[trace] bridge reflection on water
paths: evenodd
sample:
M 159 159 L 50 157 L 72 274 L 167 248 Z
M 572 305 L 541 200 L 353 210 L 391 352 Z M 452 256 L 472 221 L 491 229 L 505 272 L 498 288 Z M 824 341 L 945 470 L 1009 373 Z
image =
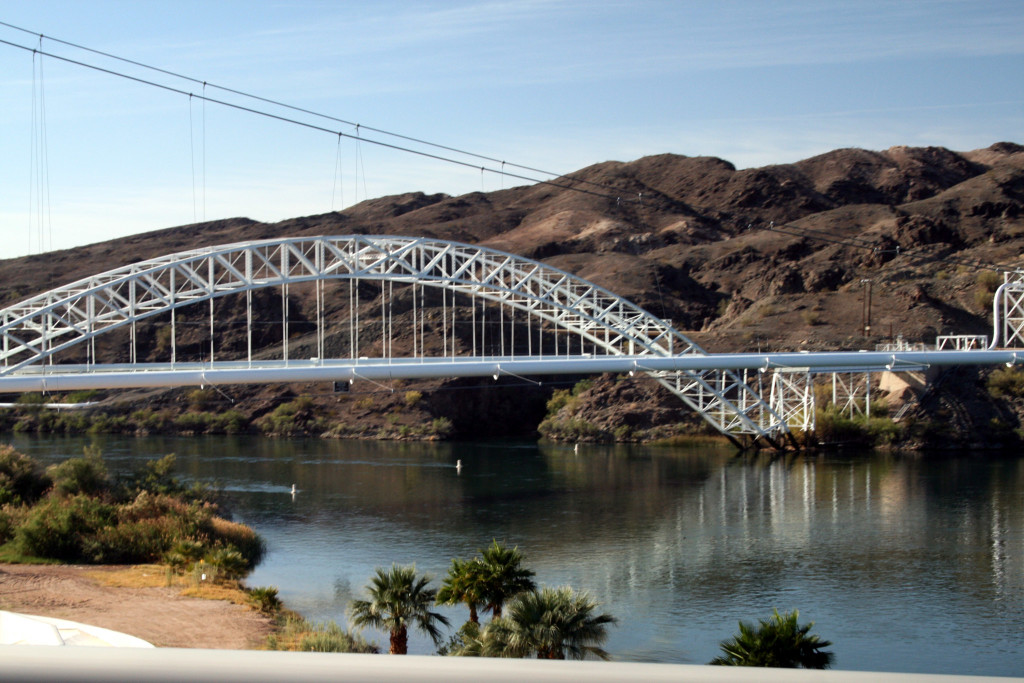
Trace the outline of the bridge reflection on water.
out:
M 468 557 L 495 537 L 521 546 L 542 583 L 589 588 L 620 621 L 606 646 L 619 660 L 704 663 L 716 655 L 718 642 L 736 631 L 736 622 L 794 608 L 818 624 L 814 631 L 835 642 L 839 668 L 923 672 L 1017 674 L 1024 657 L 1024 466 L 1015 459 L 985 459 L 966 455 L 736 456 L 729 451 L 635 448 L 540 446 L 529 444 L 428 444 L 222 438 L 108 438 L 99 442 L 112 468 L 127 468 L 140 458 L 177 452 L 181 471 L 196 479 L 221 482 L 236 498 L 235 513 L 267 538 L 272 552 L 249 580 L 252 585 L 278 585 L 287 604 L 309 618 L 345 620 L 345 608 L 378 565 L 415 562 L 420 570 L 442 577 L 452 556 Z M 85 439 L 18 439 L 15 445 L 49 461 L 80 453 Z M 431 644 L 416 638 L 414 652 L 432 653 Z M 454 608 L 449 613 L 456 624 L 466 616 Z

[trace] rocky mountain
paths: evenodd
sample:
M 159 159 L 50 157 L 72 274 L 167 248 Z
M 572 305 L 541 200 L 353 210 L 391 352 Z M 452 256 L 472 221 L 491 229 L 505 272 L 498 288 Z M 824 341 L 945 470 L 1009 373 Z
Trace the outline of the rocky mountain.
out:
M 7 306 L 32 293 L 131 262 L 201 246 L 290 235 L 339 234 L 420 235 L 485 245 L 541 260 L 602 285 L 668 320 L 710 351 L 870 348 L 894 338 L 932 343 L 937 334 L 991 334 L 990 297 L 996 271 L 1024 267 L 1024 146 L 1003 141 L 981 150 L 956 152 L 941 148 L 841 149 L 795 163 L 739 170 L 723 159 L 664 154 L 626 162 L 601 162 L 549 183 L 455 197 L 414 193 L 368 200 L 343 211 L 268 224 L 242 218 L 171 228 L 54 253 L 0 261 L 0 302 Z M 460 434 L 494 420 L 482 419 L 479 407 L 491 401 L 437 399 L 440 383 L 417 388 L 426 398 L 414 405 L 421 419 L 446 417 Z M 250 418 L 267 413 L 285 397 L 309 391 L 308 387 L 244 389 L 236 393 Z M 644 390 L 632 404 L 636 424 L 684 420 L 674 409 L 666 416 L 659 392 Z M 530 432 L 542 418 L 546 391 L 538 391 L 513 430 Z M 313 319 L 310 297 L 297 294 L 292 310 L 296 320 Z M 138 334 L 154 357 L 159 343 L 158 322 Z M 396 407 L 383 399 L 362 418 L 370 423 Z M 266 343 L 275 338 L 273 312 L 264 324 Z M 182 345 L 203 345 L 199 330 Z M 105 359 L 114 360 L 124 353 L 113 344 Z M 329 422 L 340 408 L 334 406 L 320 412 Z M 510 402 L 496 398 L 493 411 Z

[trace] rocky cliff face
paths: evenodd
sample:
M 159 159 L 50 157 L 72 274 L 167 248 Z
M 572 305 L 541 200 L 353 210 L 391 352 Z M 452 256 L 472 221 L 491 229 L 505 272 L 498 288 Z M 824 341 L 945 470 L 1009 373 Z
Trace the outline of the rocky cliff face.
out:
M 738 170 L 722 159 L 660 155 L 629 162 L 603 162 L 556 181 L 586 193 L 543 184 L 455 197 L 414 193 L 370 200 L 340 212 L 267 224 L 242 218 L 167 229 L 72 250 L 0 262 L 0 301 L 7 305 L 37 291 L 127 263 L 199 246 L 288 235 L 361 233 L 428 236 L 480 244 L 543 260 L 619 293 L 673 324 L 711 351 L 868 348 L 894 337 L 931 343 L 937 333 L 990 334 L 989 300 L 994 281 L 983 268 L 1020 268 L 1024 236 L 1024 146 L 1002 142 L 982 150 L 960 153 L 940 148 L 841 149 L 793 164 Z M 238 319 L 245 312 L 227 302 L 217 344 L 231 353 L 241 353 Z M 291 306 L 295 344 L 302 345 L 303 324 L 315 318 L 310 295 L 296 292 Z M 647 423 L 657 423 L 662 393 L 644 390 L 645 397 L 627 402 Z M 149 358 L 161 354 L 159 324 L 139 331 Z M 271 346 L 281 331 L 269 300 L 261 340 Z M 240 390 L 269 410 L 281 388 Z M 480 418 L 464 403 L 450 411 L 459 423 L 481 425 Z M 445 401 L 434 399 L 419 404 L 425 415 L 445 416 Z M 590 402 L 608 411 L 615 391 L 599 391 Z M 181 344 L 203 347 L 203 333 L 199 324 Z M 124 345 L 109 344 L 103 359 L 114 360 L 124 355 Z M 340 335 L 327 348 L 346 352 Z M 427 394 L 441 387 L 436 383 L 416 386 Z M 495 411 L 506 411 L 508 401 L 494 400 Z M 612 425 L 616 417 L 607 414 L 599 419 Z M 870 320 L 865 302 L 870 287 Z M 634 409 L 645 402 L 651 410 Z

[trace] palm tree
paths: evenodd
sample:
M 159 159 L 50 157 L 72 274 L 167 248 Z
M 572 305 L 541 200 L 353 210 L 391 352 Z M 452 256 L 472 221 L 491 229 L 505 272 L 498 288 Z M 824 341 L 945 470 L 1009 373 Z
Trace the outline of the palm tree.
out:
M 457 558 L 453 558 L 448 572 L 437 595 L 437 605 L 454 605 L 460 603 L 464 603 L 468 606 L 470 614 L 469 621 L 475 624 L 479 624 L 477 611 L 479 606 L 484 603 L 486 586 L 487 568 L 482 561 L 476 558 L 467 561 Z
M 367 588 L 370 595 L 370 600 L 353 600 L 350 605 L 352 620 L 356 626 L 376 628 L 390 633 L 390 654 L 407 654 L 408 628 L 413 626 L 430 636 L 436 645 L 441 642 L 441 632 L 437 624 L 449 625 L 448 620 L 441 614 L 429 610 L 435 601 L 436 591 L 426 587 L 430 580 L 428 576 L 416 577 L 415 566 L 400 566 L 393 564 L 389 571 L 379 567 Z
M 616 623 L 616 619 L 607 613 L 594 615 L 599 604 L 586 592 L 577 592 L 568 586 L 556 588 L 547 588 L 521 593 L 509 601 L 505 616 L 495 618 L 485 628 L 480 637 L 481 652 L 486 656 L 525 657 L 535 654 L 538 659 L 584 659 L 588 653 L 606 660 L 609 654 L 598 646 L 607 639 L 607 625 Z
M 811 622 L 802 626 L 798 624 L 798 609 L 781 616 L 776 609 L 772 617 L 760 620 L 758 626 L 739 621 L 740 632 L 730 640 L 723 641 L 720 646 L 724 654 L 712 660 L 709 664 L 722 665 L 822 669 L 829 668 L 835 654 L 823 650 L 833 644 L 808 633 L 815 623 Z
M 537 587 L 532 579 L 534 572 L 521 566 L 523 557 L 517 547 L 509 548 L 494 540 L 491 546 L 480 550 L 482 557 L 481 561 L 485 568 L 484 599 L 484 609 L 491 612 L 495 619 L 502 616 L 502 606 L 512 597 L 525 591 L 532 591 Z

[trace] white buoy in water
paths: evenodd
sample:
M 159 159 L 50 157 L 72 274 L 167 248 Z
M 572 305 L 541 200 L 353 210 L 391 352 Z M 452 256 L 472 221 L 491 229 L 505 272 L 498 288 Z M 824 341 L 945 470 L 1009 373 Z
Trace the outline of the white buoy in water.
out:
M 293 484 L 291 490 L 291 496 L 294 501 L 297 493 L 297 489 L 295 484 Z
M 577 442 L 574 447 L 574 453 L 577 454 L 578 454 L 579 450 L 579 445 Z
M 456 468 L 457 472 L 461 472 L 462 468 L 462 463 L 461 459 L 458 459 L 456 464 Z

